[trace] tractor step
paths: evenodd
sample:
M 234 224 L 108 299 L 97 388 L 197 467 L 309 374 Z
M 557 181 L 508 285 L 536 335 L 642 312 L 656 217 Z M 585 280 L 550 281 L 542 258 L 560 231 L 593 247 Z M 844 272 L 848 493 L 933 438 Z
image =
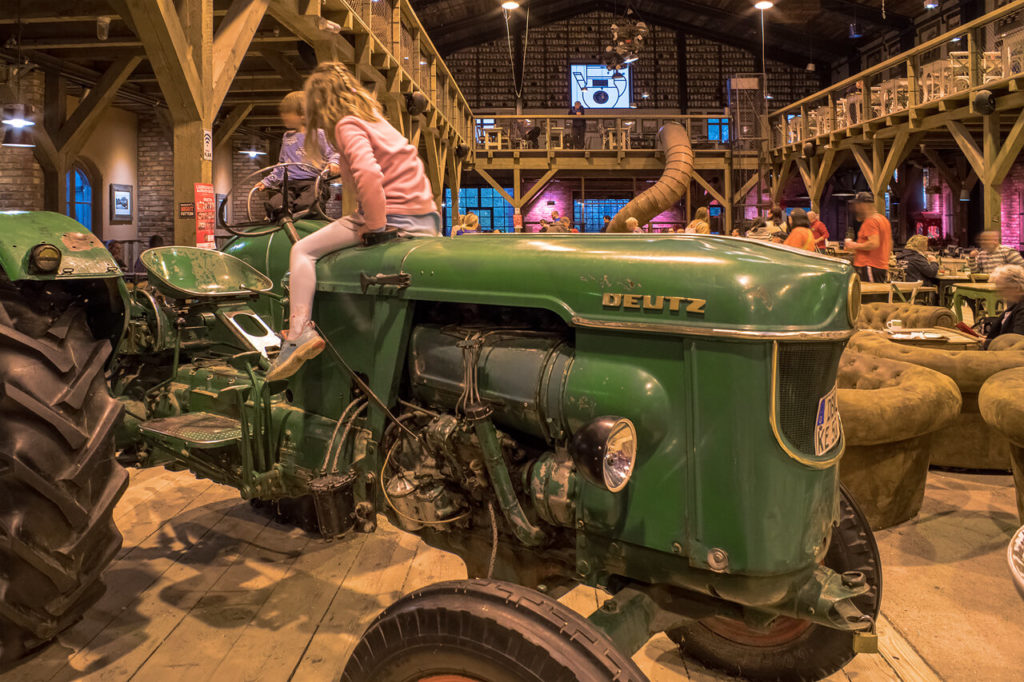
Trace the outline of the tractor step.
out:
M 241 426 L 238 420 L 216 414 L 203 412 L 195 412 L 172 417 L 150 420 L 140 424 L 142 434 L 166 441 L 171 440 L 180 442 L 192 448 L 201 449 L 221 447 L 239 442 L 241 438 Z

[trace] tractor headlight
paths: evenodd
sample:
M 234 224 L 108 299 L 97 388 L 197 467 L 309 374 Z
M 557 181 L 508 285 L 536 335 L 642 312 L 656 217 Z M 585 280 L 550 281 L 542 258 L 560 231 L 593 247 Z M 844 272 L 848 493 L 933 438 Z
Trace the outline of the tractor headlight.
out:
M 861 283 L 858 275 L 853 274 L 850 279 L 848 286 L 848 300 L 847 305 L 848 319 L 851 326 L 855 325 L 861 306 Z
M 60 250 L 56 246 L 46 243 L 41 243 L 32 248 L 29 259 L 30 264 L 33 270 L 40 273 L 51 273 L 56 271 L 60 264 L 62 255 Z
M 578 469 L 592 482 L 614 492 L 622 490 L 628 482 L 635 467 L 637 447 L 637 437 L 635 427 L 629 419 L 613 416 L 606 416 L 595 419 L 574 434 L 571 447 L 571 452 Z

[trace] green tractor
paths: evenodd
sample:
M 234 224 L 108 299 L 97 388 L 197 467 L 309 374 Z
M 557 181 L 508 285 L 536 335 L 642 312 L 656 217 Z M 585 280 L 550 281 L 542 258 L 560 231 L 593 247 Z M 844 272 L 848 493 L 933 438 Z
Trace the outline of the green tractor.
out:
M 845 447 L 834 394 L 838 361 L 859 306 L 859 281 L 845 262 L 742 239 L 688 235 L 477 235 L 459 238 L 386 238 L 321 259 L 314 318 L 328 348 L 286 383 L 264 381 L 286 308 L 289 245 L 325 224 L 309 217 L 229 227 L 237 236 L 220 252 L 171 245 L 143 253 L 149 286 L 129 289 L 98 250 L 72 251 L 69 220 L 49 213 L 2 217 L 3 234 L 36 235 L 11 257 L 0 255 L 7 277 L 0 330 L 5 404 L 0 469 L 0 499 L 0 560 L 19 559 L 28 545 L 48 552 L 13 572 L 0 562 L 0 632 L 28 633 L 0 640 L 0 652 L 7 660 L 50 636 L 94 599 L 95 574 L 117 546 L 109 512 L 125 481 L 111 460 L 110 430 L 124 405 L 117 446 L 144 465 L 181 469 L 238 489 L 243 497 L 331 537 L 375 530 L 379 516 L 464 560 L 470 579 L 437 584 L 404 597 L 373 621 L 347 664 L 344 680 L 644 680 L 630 657 L 653 635 L 664 631 L 689 655 L 716 669 L 755 679 L 818 679 L 838 670 L 859 651 L 873 651 L 881 591 L 881 562 L 868 524 L 838 483 L 838 462 Z M 601 588 L 613 596 L 586 619 L 555 600 L 578 583 Z M 53 442 L 37 467 L 20 439 L 39 434 Z M 59 261 L 48 275 L 32 274 L 32 262 L 49 258 Z M 27 604 L 23 587 L 46 589 Z M 47 380 L 18 383 L 35 371 Z M 89 256 L 92 270 L 71 270 Z M 112 400 L 102 385 L 104 362 Z

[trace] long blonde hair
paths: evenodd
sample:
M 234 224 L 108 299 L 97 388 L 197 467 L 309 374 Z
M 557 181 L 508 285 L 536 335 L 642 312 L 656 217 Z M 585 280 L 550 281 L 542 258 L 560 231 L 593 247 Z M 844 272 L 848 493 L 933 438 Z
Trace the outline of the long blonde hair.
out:
M 367 121 L 382 120 L 381 107 L 376 97 L 360 83 L 344 64 L 337 62 L 325 62 L 319 64 L 307 79 L 304 86 L 306 123 L 307 131 L 324 130 L 330 142 L 334 142 L 334 131 L 339 121 L 346 116 L 352 115 Z M 304 145 L 307 156 L 315 163 L 322 161 L 317 134 L 307 134 Z

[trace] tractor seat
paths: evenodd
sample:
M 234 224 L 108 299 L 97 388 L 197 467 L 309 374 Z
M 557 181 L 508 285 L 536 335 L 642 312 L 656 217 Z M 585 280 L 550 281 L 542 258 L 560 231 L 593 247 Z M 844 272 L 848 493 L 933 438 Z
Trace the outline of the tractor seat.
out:
M 167 246 L 148 249 L 141 256 L 141 260 L 154 286 L 162 293 L 173 298 L 204 298 L 238 296 L 249 296 L 256 292 L 269 291 L 274 283 L 265 275 L 236 257 L 219 251 L 183 246 Z

